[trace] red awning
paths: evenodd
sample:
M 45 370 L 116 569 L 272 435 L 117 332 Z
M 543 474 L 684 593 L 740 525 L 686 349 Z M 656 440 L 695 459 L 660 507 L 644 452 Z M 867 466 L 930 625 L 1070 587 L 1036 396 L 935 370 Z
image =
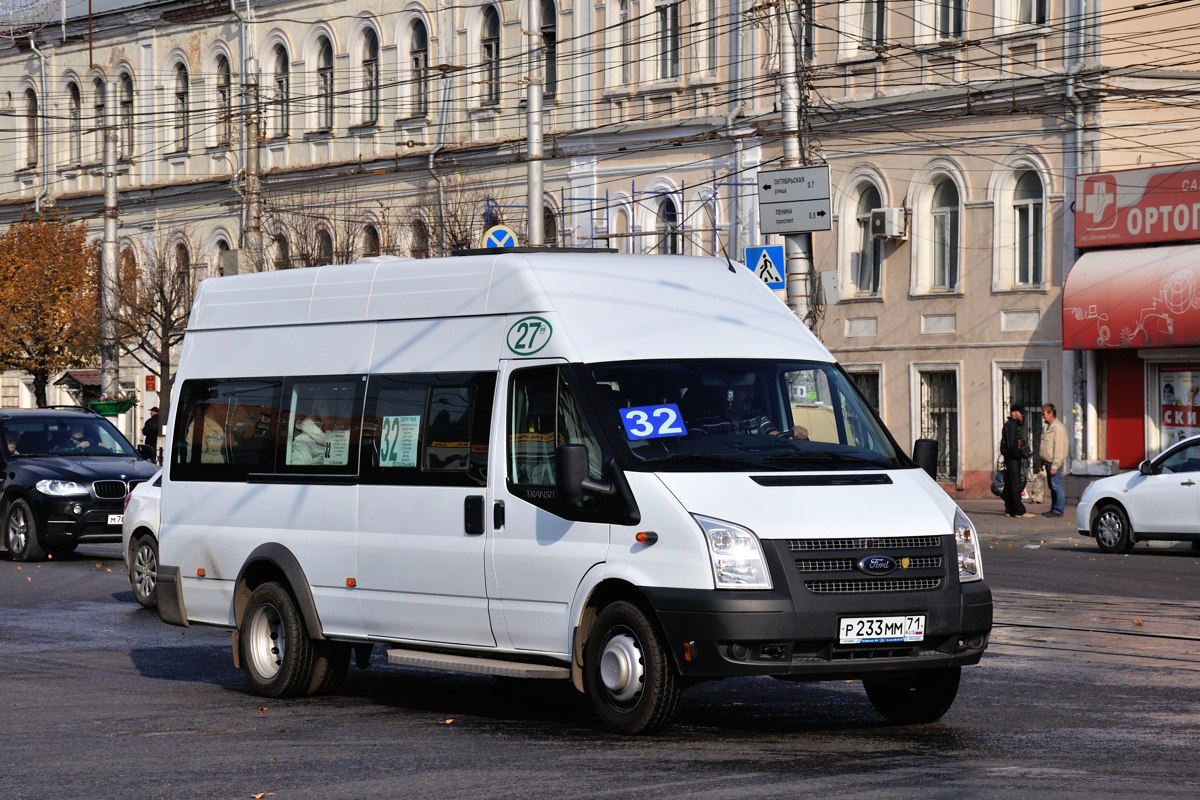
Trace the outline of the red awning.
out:
M 1067 275 L 1063 292 L 1063 349 L 1068 350 L 1100 350 L 1114 348 L 1170 347 L 1200 345 L 1200 244 L 1089 251 L 1078 259 Z

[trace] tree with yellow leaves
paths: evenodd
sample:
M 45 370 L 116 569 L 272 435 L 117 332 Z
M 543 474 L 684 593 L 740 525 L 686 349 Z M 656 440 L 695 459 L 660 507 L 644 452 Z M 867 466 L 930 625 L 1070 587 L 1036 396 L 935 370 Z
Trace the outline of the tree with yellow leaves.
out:
M 95 247 L 88 242 L 83 223 L 69 224 L 58 218 L 43 218 L 15 223 L 0 238 L 0 367 L 24 371 L 31 375 L 38 408 L 47 406 L 46 388 L 53 375 L 66 369 L 85 366 L 94 360 L 99 351 L 98 263 Z

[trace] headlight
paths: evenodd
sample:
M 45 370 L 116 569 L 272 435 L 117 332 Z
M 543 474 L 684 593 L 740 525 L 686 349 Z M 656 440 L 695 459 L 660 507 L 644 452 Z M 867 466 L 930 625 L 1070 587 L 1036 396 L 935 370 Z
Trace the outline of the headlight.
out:
M 41 493 L 54 496 L 64 496 L 87 495 L 89 490 L 84 486 L 74 481 L 50 480 L 42 480 L 35 483 L 35 488 Z
M 960 582 L 979 580 L 983 578 L 982 567 L 978 542 L 978 537 L 973 525 L 961 509 L 956 509 L 954 524 L 954 532 L 956 544 L 959 575 Z
M 771 589 L 771 582 L 759 542 L 754 534 L 745 528 L 725 522 L 697 515 L 693 515 L 703 531 L 707 542 L 716 588 L 747 589 Z

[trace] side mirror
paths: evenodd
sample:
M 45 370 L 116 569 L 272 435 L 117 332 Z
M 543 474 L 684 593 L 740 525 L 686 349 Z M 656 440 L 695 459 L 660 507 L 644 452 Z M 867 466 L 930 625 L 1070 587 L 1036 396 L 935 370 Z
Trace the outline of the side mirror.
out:
M 594 481 L 589 478 L 587 449 L 584 445 L 575 443 L 560 445 L 556 451 L 556 471 L 558 492 L 568 505 L 575 505 L 581 501 L 584 491 L 602 495 L 612 495 L 615 490 L 612 484 Z
M 913 449 L 913 461 L 926 472 L 932 478 L 936 480 L 938 453 L 939 446 L 937 440 L 923 438 L 915 441 Z
M 1139 465 L 1139 470 L 1140 474 L 1148 476 L 1153 475 L 1155 472 L 1150 460 L 1143 460 Z
M 154 448 L 149 445 L 143 443 L 143 444 L 136 445 L 136 451 L 139 457 L 145 460 L 154 461 L 156 454 Z

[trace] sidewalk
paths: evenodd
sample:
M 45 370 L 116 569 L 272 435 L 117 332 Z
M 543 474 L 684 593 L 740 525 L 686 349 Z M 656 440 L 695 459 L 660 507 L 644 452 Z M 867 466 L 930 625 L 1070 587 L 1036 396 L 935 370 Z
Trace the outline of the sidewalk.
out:
M 1012 518 L 1005 515 L 1003 502 L 1000 498 L 957 501 L 959 505 L 972 521 L 980 535 L 1026 535 L 1032 538 L 1047 535 L 1078 537 L 1083 542 L 1076 529 L 1076 505 L 1068 501 L 1062 517 L 1053 518 L 1043 517 L 1042 513 L 1049 510 L 1050 502 L 1040 503 L 1025 502 L 1027 512 L 1034 514 L 1034 518 Z

